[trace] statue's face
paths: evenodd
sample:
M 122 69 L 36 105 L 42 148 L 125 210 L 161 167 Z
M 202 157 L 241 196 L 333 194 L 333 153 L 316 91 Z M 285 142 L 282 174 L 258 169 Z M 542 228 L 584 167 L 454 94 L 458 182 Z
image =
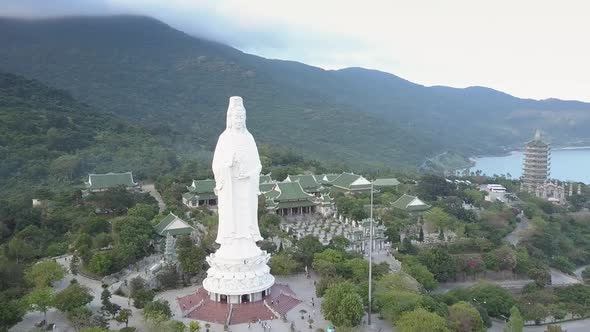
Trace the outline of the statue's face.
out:
M 231 118 L 232 128 L 240 130 L 241 129 L 245 128 L 245 122 L 246 116 L 244 112 L 234 112 L 231 114 Z

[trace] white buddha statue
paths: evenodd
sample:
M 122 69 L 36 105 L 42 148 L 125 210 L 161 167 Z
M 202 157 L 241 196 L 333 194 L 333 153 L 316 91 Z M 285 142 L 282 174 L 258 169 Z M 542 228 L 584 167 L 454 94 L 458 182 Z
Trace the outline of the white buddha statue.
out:
M 259 178 L 261 170 L 261 165 L 256 144 L 252 136 L 246 128 L 246 111 L 241 97 L 230 97 L 227 113 L 227 125 L 225 131 L 220 135 L 215 149 L 212 166 L 216 182 L 215 192 L 218 196 L 218 208 L 219 222 L 216 242 L 222 245 L 222 249 L 226 245 L 237 242 L 247 242 L 254 243 L 262 239 L 259 230 L 257 212 L 259 188 Z

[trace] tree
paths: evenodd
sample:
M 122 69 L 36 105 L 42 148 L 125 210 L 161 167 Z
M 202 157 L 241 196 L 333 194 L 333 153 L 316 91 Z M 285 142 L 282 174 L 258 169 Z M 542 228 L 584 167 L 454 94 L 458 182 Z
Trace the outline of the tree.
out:
M 177 284 L 178 280 L 178 275 L 177 270 L 175 265 L 167 265 L 161 270 L 160 270 L 156 276 L 162 287 L 162 288 L 167 289 L 175 288 Z
M 437 280 L 442 282 L 450 280 L 455 278 L 457 271 L 456 266 L 456 262 L 451 255 L 450 255 L 444 250 L 439 248 L 435 248 L 422 251 L 419 255 L 419 261 L 426 266 L 429 271 L 434 275 Z
M 548 325 L 546 330 L 544 331 L 547 332 L 567 332 L 565 329 L 564 331 L 560 325 Z
M 18 263 L 22 261 L 26 261 L 36 256 L 36 251 L 34 247 L 26 241 L 20 238 L 15 236 L 8 243 L 8 256 L 15 258 L 16 262 Z
M 343 253 L 334 249 L 327 249 L 323 251 L 315 254 L 312 265 L 315 271 L 316 271 L 323 277 L 334 276 L 338 273 L 338 269 L 344 261 L 344 257 Z
M 52 260 L 45 260 L 33 265 L 26 275 L 27 279 L 38 287 L 42 287 L 49 286 L 54 282 L 62 279 L 65 275 L 65 271 L 63 267 L 58 263 Z
M 100 275 L 104 275 L 108 274 L 111 270 L 114 264 L 113 260 L 113 256 L 111 252 L 98 251 L 94 254 L 90 260 L 87 265 L 88 270 L 93 273 Z
M 4 298 L 0 295 L 0 303 L 3 303 L 0 306 L 0 331 L 8 331 L 8 329 L 20 321 L 25 313 L 25 309 L 22 303 L 23 301 L 27 305 L 25 297 L 25 301 L 18 299 L 11 300 Z
M 433 274 L 423 265 L 416 261 L 408 262 L 404 261 L 402 265 L 402 270 L 407 273 L 413 277 L 427 290 L 433 290 L 439 285 L 435 279 Z
M 80 331 L 81 329 L 90 325 L 90 320 L 92 316 L 92 312 L 86 307 L 79 306 L 71 309 L 67 313 L 67 317 L 76 331 Z
M 425 241 L 424 240 L 424 233 L 423 228 L 424 227 L 420 226 L 419 235 L 418 241 L 421 242 Z
M 310 235 L 306 235 L 300 239 L 297 243 L 296 248 L 297 249 L 295 253 L 294 258 L 300 262 L 304 266 L 311 266 L 315 254 L 322 251 L 324 247 L 316 236 Z
M 129 309 L 121 309 L 115 318 L 116 321 L 120 323 L 125 323 L 125 327 L 128 327 L 129 318 L 132 316 L 132 311 Z
M 293 259 L 290 254 L 284 253 L 279 253 L 272 256 L 269 264 L 271 269 L 271 273 L 277 275 L 290 275 L 297 271 L 299 267 L 298 262 Z
M 185 332 L 187 328 L 187 327 L 183 322 L 175 320 L 172 320 L 167 322 L 165 330 L 167 331 L 174 332 Z
M 361 297 L 357 294 L 355 286 L 349 282 L 342 282 L 332 286 L 326 291 L 322 305 L 322 311 L 327 319 L 333 322 L 335 325 L 348 327 L 355 326 L 359 324 L 364 314 L 363 304 Z
M 439 207 L 434 207 L 428 211 L 424 216 L 425 221 L 430 224 L 436 226 L 439 231 L 443 230 L 449 226 L 450 221 L 450 217 L 444 210 Z
M 82 307 L 91 302 L 94 297 L 91 295 L 89 289 L 77 283 L 73 283 L 66 288 L 55 295 L 54 302 L 56 308 L 63 312 L 68 312 L 76 308 Z
M 127 215 L 130 216 L 138 217 L 142 218 L 147 221 L 151 220 L 158 214 L 159 210 L 157 205 L 153 205 L 149 204 L 140 203 L 127 210 Z
M 154 233 L 153 228 L 150 223 L 141 217 L 133 216 L 127 216 L 125 217 L 118 217 L 113 220 L 113 229 L 115 244 L 117 246 L 129 249 L 131 254 L 136 258 L 142 257 L 148 253 L 148 244 Z
M 345 236 L 341 235 L 336 236 L 330 240 L 330 246 L 337 250 L 345 252 L 344 251 L 349 247 L 350 243 L 350 242 Z
M 435 200 L 439 197 L 449 196 L 455 189 L 454 184 L 447 182 L 443 177 L 435 175 L 424 175 L 419 181 L 416 190 L 419 196 L 424 199 L 431 201 Z
M 47 287 L 40 287 L 35 289 L 30 293 L 26 296 L 26 302 L 31 310 L 36 311 L 43 312 L 44 316 L 44 320 L 48 320 L 46 314 L 48 309 L 54 304 L 54 296 L 51 288 Z
M 584 282 L 589 283 L 590 283 L 590 268 L 585 268 L 582 272 L 581 274 L 584 281 Z
M 189 332 L 200 332 L 200 326 L 199 322 L 195 321 L 191 321 L 189 325 Z
M 449 307 L 449 319 L 454 325 L 457 332 L 481 332 L 485 331 L 482 319 L 477 309 L 467 302 L 461 301 Z
M 146 319 L 153 322 L 162 322 L 170 319 L 172 316 L 171 310 L 168 301 L 153 301 L 145 304 L 143 314 Z
M 433 332 L 450 332 L 450 330 L 446 324 L 446 320 L 436 314 L 427 311 L 421 308 L 419 308 L 403 314 L 396 324 L 397 330 L 400 332 L 422 332 L 426 331 Z
M 121 307 L 118 305 L 110 301 L 111 296 L 111 292 L 106 288 L 104 288 L 101 294 L 101 301 L 102 305 L 101 310 L 105 311 L 106 312 L 112 317 L 114 317 L 120 309 Z
M 73 254 L 71 259 L 70 262 L 70 270 L 73 275 L 77 275 L 79 271 L 80 261 L 80 259 L 78 255 L 77 254 Z
M 513 306 L 510 310 L 510 318 L 506 325 L 504 329 L 504 332 L 523 332 L 524 322 L 522 315 L 516 306 Z
M 206 254 L 204 250 L 199 247 L 195 246 L 188 235 L 183 235 L 178 239 L 177 244 L 177 255 L 179 263 L 181 268 L 184 273 L 192 274 L 196 273 L 202 269 L 203 264 Z

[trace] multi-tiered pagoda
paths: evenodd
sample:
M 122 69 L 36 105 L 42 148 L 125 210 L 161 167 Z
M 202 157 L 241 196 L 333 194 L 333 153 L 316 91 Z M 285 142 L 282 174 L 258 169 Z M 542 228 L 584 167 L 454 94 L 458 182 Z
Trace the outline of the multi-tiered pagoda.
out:
M 527 143 L 525 148 L 522 181 L 522 185 L 521 190 L 528 192 L 535 193 L 537 188 L 546 183 L 550 174 L 550 145 L 542 140 L 540 131 L 537 129 L 533 140 Z

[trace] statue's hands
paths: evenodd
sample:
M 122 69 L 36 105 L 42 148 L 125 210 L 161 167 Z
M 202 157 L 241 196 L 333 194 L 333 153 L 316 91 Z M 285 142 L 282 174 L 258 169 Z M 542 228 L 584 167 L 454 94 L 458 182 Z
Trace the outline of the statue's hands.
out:
M 248 179 L 250 176 L 246 174 L 242 173 L 240 174 L 238 174 L 237 178 L 240 179 Z

